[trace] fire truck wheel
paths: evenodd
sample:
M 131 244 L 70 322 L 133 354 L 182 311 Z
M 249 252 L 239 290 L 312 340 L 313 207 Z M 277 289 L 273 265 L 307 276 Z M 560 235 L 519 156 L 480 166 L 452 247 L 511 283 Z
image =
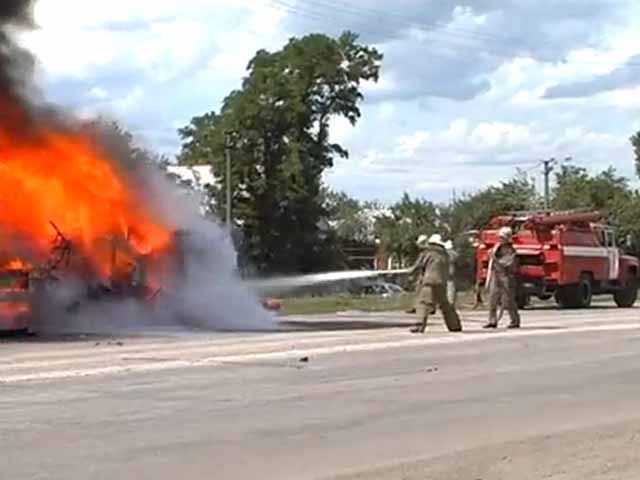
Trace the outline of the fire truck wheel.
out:
M 559 287 L 558 288 L 555 294 L 555 299 L 560 308 L 564 309 L 568 308 L 572 308 L 572 304 L 571 300 L 572 296 L 572 287 L 568 286 Z
M 576 299 L 575 297 L 576 308 L 587 308 L 591 305 L 592 297 L 592 293 L 591 278 L 587 275 L 582 275 L 576 291 Z
M 517 293 L 516 300 L 518 308 L 519 309 L 523 309 L 525 308 L 529 305 L 530 301 L 530 297 L 527 293 L 519 292 Z
M 591 278 L 587 275 L 582 275 L 578 284 L 559 287 L 556 293 L 556 300 L 561 308 L 587 308 L 590 306 L 592 298 L 592 293 Z
M 617 306 L 621 308 L 628 308 L 633 307 L 637 299 L 638 293 L 638 286 L 635 282 L 614 293 L 614 300 Z

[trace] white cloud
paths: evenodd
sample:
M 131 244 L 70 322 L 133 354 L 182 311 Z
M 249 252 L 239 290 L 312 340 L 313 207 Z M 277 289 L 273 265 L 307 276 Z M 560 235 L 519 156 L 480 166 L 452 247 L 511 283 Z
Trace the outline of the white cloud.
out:
M 94 87 L 89 91 L 88 96 L 89 96 L 95 99 L 102 100 L 106 99 L 109 95 L 107 91 L 104 89 L 100 87 Z
M 49 97 L 86 115 L 105 112 L 117 118 L 162 152 L 175 153 L 179 143 L 175 130 L 195 115 L 220 107 L 221 100 L 240 83 L 249 60 L 258 48 L 277 49 L 292 35 L 320 31 L 336 34 L 348 27 L 362 34 L 362 41 L 374 44 L 385 53 L 381 81 L 364 85 L 363 115 L 355 129 L 344 118 L 331 120 L 331 139 L 348 147 L 352 157 L 336 160 L 335 169 L 325 175 L 332 186 L 362 197 L 395 200 L 403 190 L 437 199 L 448 199 L 452 190 L 471 190 L 511 175 L 517 166 L 528 168 L 539 158 L 573 156 L 579 164 L 595 169 L 614 165 L 627 175 L 634 174 L 628 137 L 640 127 L 640 76 L 631 76 L 606 91 L 579 98 L 548 100 L 543 95 L 550 87 L 589 81 L 612 74 L 627 60 L 640 52 L 640 1 L 568 1 L 561 12 L 547 1 L 441 0 L 424 9 L 424 0 L 398 0 L 394 2 L 359 0 L 357 8 L 345 3 L 343 8 L 329 8 L 334 2 L 295 3 L 295 8 L 277 8 L 274 3 L 251 0 L 159 0 L 152 2 L 124 0 L 37 0 L 35 13 L 40 30 L 22 35 L 23 42 L 40 58 L 39 77 Z

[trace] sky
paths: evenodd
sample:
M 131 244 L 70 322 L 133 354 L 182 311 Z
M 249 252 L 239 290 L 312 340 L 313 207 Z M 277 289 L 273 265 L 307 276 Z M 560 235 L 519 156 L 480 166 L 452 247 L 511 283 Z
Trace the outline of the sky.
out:
M 331 122 L 331 137 L 349 150 L 349 159 L 339 159 L 325 177 L 329 186 L 361 199 L 393 202 L 404 192 L 440 202 L 509 178 L 522 168 L 541 186 L 540 159 L 564 159 L 595 172 L 611 166 L 635 181 L 630 135 L 640 129 L 640 3 L 636 0 L 331 0 L 51 0 L 38 0 L 35 9 L 36 30 L 20 34 L 21 42 L 37 56 L 36 81 L 45 97 L 84 116 L 102 115 L 118 120 L 147 146 L 167 155 L 176 155 L 181 145 L 176 131 L 196 115 L 219 109 L 222 99 L 243 80 L 248 62 L 258 49 L 278 50 L 290 37 L 319 32 L 335 36 L 348 29 L 360 34 L 360 41 L 376 46 L 385 55 L 380 82 L 363 85 L 362 117 L 355 128 L 341 118 Z

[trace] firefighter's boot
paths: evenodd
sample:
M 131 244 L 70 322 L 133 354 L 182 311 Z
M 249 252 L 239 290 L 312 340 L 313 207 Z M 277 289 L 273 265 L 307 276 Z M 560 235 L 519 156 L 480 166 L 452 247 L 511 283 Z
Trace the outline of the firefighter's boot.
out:
M 410 332 L 416 334 L 424 334 L 426 330 L 427 324 L 427 318 L 424 318 L 422 322 L 414 327 L 410 329 Z

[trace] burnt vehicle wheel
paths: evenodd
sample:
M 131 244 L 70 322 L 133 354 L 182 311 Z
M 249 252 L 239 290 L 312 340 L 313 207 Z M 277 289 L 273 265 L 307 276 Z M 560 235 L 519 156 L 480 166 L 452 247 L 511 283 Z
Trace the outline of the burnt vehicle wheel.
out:
M 614 293 L 613 297 L 615 302 L 618 307 L 623 308 L 628 308 L 633 307 L 637 299 L 638 293 L 638 285 L 636 281 L 633 281 L 622 289 Z

